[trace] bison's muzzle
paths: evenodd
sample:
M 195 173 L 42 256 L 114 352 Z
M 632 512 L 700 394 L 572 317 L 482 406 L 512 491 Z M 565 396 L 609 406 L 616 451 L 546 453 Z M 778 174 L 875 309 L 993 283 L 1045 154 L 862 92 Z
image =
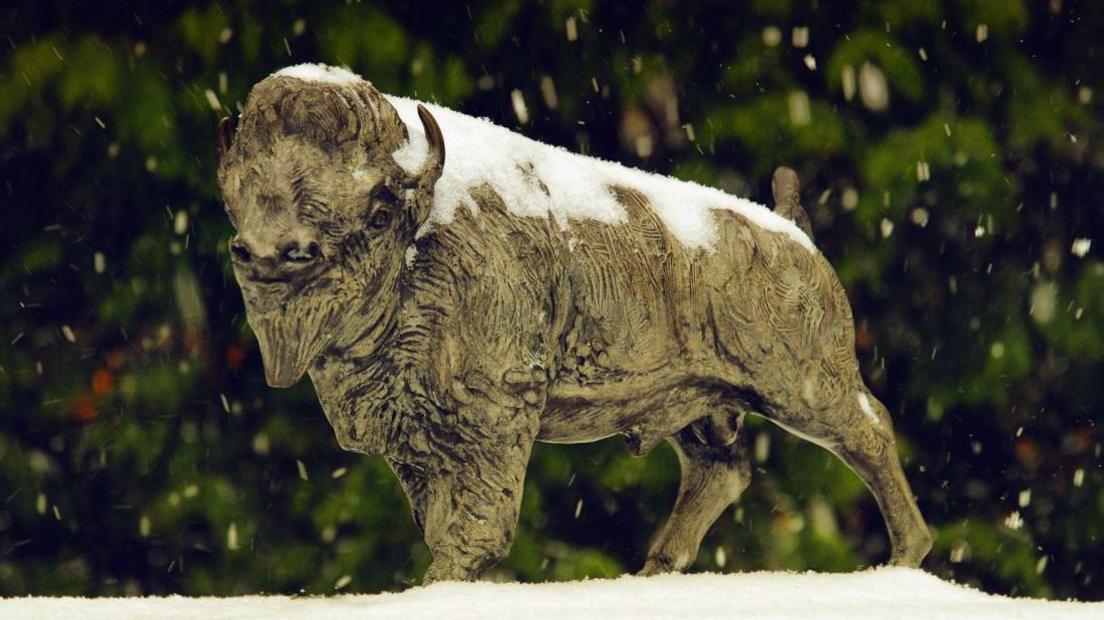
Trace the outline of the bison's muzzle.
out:
M 321 336 L 333 315 L 332 303 L 301 294 L 313 282 L 317 281 L 328 265 L 317 242 L 304 243 L 289 242 L 278 245 L 271 252 L 258 252 L 255 246 L 239 236 L 231 240 L 230 249 L 236 276 L 243 292 L 248 322 L 256 334 L 264 363 L 267 383 L 273 387 L 289 387 L 297 382 L 320 353 Z

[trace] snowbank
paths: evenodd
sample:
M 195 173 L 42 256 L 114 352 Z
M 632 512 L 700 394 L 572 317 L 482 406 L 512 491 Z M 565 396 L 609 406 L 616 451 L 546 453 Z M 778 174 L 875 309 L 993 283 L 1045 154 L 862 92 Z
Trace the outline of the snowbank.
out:
M 882 568 L 847 574 L 769 573 L 670 575 L 540 584 L 444 583 L 394 594 L 293 598 L 278 596 L 253 596 L 230 598 L 187 598 L 183 597 L 112 599 L 50 598 L 0 599 L 0 617 L 8 620 L 70 618 L 85 620 L 134 618 L 143 620 L 271 618 L 312 620 L 326 618 L 427 618 L 455 620 L 463 618 L 717 618 L 843 619 L 878 618 L 937 620 L 941 618 L 998 619 L 1104 618 L 1104 603 L 1059 602 L 996 596 L 944 581 L 916 569 Z
M 477 206 L 467 190 L 487 182 L 496 190 L 513 213 L 522 216 L 545 217 L 550 214 L 565 231 L 571 220 L 592 219 L 613 224 L 625 222 L 626 214 L 609 189 L 614 186 L 635 188 L 648 198 L 652 209 L 674 237 L 686 246 L 711 248 L 716 236 L 712 209 L 732 210 L 765 230 L 786 235 L 813 253 L 816 246 L 794 223 L 762 205 L 709 187 L 647 172 L 540 143 L 484 119 L 468 116 L 440 106 L 424 103 L 439 123 L 448 155 L 443 173 L 435 187 L 434 207 L 429 224 L 447 225 L 459 204 L 477 213 Z M 395 160 L 409 172 L 417 172 L 425 160 L 427 144 L 416 110 L 419 101 L 385 94 L 408 129 L 410 140 L 394 154 Z M 282 69 L 273 75 L 336 84 L 349 84 L 362 79 L 348 70 L 316 64 L 301 64 Z

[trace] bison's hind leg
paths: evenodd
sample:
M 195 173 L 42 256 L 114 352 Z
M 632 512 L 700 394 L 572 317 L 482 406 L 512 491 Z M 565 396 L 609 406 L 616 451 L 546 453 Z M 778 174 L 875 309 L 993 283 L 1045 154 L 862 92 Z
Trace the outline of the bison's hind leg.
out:
M 710 435 L 688 426 L 668 440 L 674 448 L 680 463 L 681 477 L 677 499 L 671 514 L 651 545 L 646 562 L 639 574 L 646 575 L 681 570 L 690 565 L 696 557 L 701 541 L 710 527 L 727 507 L 736 500 L 748 485 L 752 473 L 742 432 L 737 430 L 734 441 L 727 445 L 710 444 Z
M 890 564 L 911 567 L 917 567 L 931 549 L 932 538 L 917 506 L 899 461 L 890 417 L 884 406 L 860 382 L 855 389 L 846 391 L 834 403 L 815 408 L 804 405 L 771 413 L 768 417 L 788 430 L 831 451 L 853 470 L 873 493 L 885 520 L 892 548 Z

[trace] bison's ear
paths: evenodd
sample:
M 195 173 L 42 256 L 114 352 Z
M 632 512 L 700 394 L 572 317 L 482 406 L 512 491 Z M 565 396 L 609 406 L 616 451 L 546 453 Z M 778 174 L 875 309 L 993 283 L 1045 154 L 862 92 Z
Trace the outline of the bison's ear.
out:
M 231 124 L 231 119 L 228 117 L 223 117 L 218 126 L 216 133 L 216 148 L 217 160 L 219 163 L 232 145 L 233 135 Z

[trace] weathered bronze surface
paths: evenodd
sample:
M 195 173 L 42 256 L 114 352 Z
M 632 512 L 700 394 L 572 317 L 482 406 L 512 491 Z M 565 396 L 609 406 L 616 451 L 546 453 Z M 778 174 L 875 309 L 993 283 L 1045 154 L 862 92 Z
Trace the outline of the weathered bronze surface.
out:
M 235 134 L 225 123 L 218 130 L 219 182 L 236 234 L 230 253 L 270 386 L 287 387 L 309 373 L 339 444 L 347 450 L 384 456 L 401 482 L 433 558 L 425 581 L 473 579 L 507 554 L 516 528 L 526 466 L 533 442 L 588 442 L 619 434 L 641 455 L 666 438 L 678 453 L 683 476 L 674 510 L 650 548 L 643 574 L 680 569 L 691 563 L 709 526 L 747 487 L 751 473 L 741 426 L 745 414 L 759 415 L 835 453 L 873 490 L 888 526 L 894 565 L 918 566 L 932 541 L 898 462 L 890 416 L 861 380 L 855 353 L 853 319 L 844 291 L 827 260 L 783 234 L 763 230 L 736 212 L 717 210 L 715 250 L 684 247 L 666 230 L 640 190 L 612 187 L 629 220 L 617 226 L 592 220 L 571 221 L 570 235 L 548 218 L 516 216 L 487 184 L 471 187 L 479 215 L 460 207 L 452 223 L 415 238 L 432 205 L 434 184 L 443 170 L 447 138 L 426 109 L 418 110 L 431 148 L 421 171 L 410 175 L 391 156 L 406 141 L 407 131 L 393 107 L 368 83 L 323 83 L 273 75 L 253 87 Z M 794 172 L 781 168 L 774 178 L 776 209 L 809 231 Z M 360 170 L 372 183 L 354 182 L 351 170 Z

